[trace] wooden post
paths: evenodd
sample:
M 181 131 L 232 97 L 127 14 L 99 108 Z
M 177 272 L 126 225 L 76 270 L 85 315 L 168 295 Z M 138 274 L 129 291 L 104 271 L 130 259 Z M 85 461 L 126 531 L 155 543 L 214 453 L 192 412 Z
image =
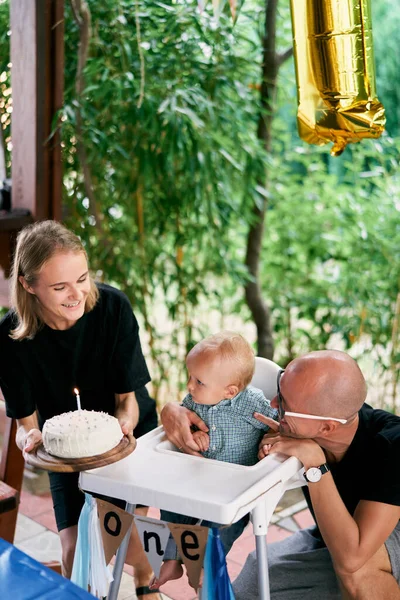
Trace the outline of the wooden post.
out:
M 16 431 L 16 421 L 7 417 L 3 439 L 1 460 L 0 467 L 0 480 L 4 482 L 19 492 L 21 491 L 23 477 L 24 461 L 22 454 L 15 441 Z M 13 544 L 18 511 L 18 508 L 6 513 L 0 514 L 0 537 Z
M 64 76 L 64 0 L 59 0 L 11 0 L 11 77 L 13 108 L 11 130 L 13 148 L 12 153 L 12 208 L 30 209 L 34 219 L 61 218 L 61 202 L 62 180 L 60 142 L 58 133 L 52 134 L 56 112 L 62 107 Z
M 11 36 L 11 77 L 13 108 L 11 127 L 12 147 L 12 212 L 0 214 L 0 261 L 5 277 L 9 276 L 11 260 L 16 234 L 20 228 L 33 220 L 50 219 L 61 220 L 62 192 L 62 170 L 60 137 L 56 127 L 56 115 L 63 103 L 64 69 L 64 0 L 11 0 L 10 6 Z M 7 294 L 6 286 L 0 277 L 0 300 Z
M 0 264 L 8 277 L 14 237 L 17 231 L 32 219 L 61 219 L 62 186 L 61 151 L 59 133 L 53 134 L 56 112 L 62 107 L 64 78 L 64 0 L 11 0 L 10 12 L 11 28 L 11 56 L 12 68 L 11 77 L 13 108 L 11 128 L 12 146 L 12 212 L 0 215 Z M 22 454 L 15 444 L 16 423 L 7 417 L 0 467 L 0 479 L 20 492 L 22 483 L 24 464 Z M 13 542 L 17 515 L 17 509 L 0 516 L 0 536 L 9 542 Z

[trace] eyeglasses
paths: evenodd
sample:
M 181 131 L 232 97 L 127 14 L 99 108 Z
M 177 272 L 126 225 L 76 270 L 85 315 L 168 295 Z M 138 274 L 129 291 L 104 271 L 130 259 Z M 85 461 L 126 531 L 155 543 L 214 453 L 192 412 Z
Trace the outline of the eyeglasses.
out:
M 327 420 L 336 421 L 342 424 L 347 423 L 348 419 L 341 419 L 337 418 L 305 414 L 287 411 L 286 412 L 283 406 L 283 403 L 286 402 L 281 392 L 280 387 L 280 380 L 285 370 L 279 370 L 277 378 L 277 387 L 278 409 L 278 415 L 280 422 L 285 416 L 316 420 Z

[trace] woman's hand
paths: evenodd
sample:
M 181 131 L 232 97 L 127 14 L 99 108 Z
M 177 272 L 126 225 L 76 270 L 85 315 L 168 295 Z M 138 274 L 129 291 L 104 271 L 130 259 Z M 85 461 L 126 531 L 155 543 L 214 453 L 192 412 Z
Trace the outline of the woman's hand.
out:
M 122 431 L 124 435 L 131 435 L 138 422 L 139 416 L 139 410 L 135 394 L 133 391 L 125 394 L 115 394 L 116 407 L 115 416 L 118 420 Z
M 127 418 L 125 419 L 121 417 L 117 417 L 122 431 L 125 436 L 133 435 L 132 434 L 132 433 L 134 429 L 133 421 Z
M 201 449 L 195 440 L 191 431 L 191 426 L 194 425 L 200 430 L 206 433 L 208 432 L 208 427 L 197 414 L 175 403 L 172 402 L 165 405 L 161 413 L 161 420 L 168 439 L 179 449 L 184 450 L 184 452 L 193 455 L 202 456 L 199 452 Z
M 16 444 L 23 454 L 32 452 L 42 444 L 42 434 L 38 427 L 38 422 L 36 413 L 34 413 L 27 417 L 17 420 Z
M 28 431 L 25 436 L 22 440 L 22 449 L 21 447 L 23 453 L 30 453 L 37 449 L 42 443 L 42 434 L 39 429 L 33 428 Z

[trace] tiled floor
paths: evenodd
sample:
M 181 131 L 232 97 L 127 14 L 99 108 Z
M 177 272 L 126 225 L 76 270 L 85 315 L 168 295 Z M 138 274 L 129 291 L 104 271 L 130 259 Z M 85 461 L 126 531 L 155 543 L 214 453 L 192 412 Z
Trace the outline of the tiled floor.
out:
M 43 495 L 37 495 L 25 490 L 22 492 L 15 541 L 15 545 L 26 553 L 42 562 L 60 560 L 61 554 L 61 549 L 54 518 L 50 493 L 46 491 Z M 271 525 L 268 532 L 268 541 L 273 542 L 283 539 L 298 529 L 310 525 L 313 521 L 299 490 L 295 490 L 284 497 L 273 516 Z M 237 576 L 249 552 L 256 548 L 250 525 L 235 543 L 227 559 L 229 573 L 232 580 Z M 185 575 L 182 579 L 170 582 L 163 586 L 161 595 L 163 600 L 193 600 L 197 598 L 192 588 L 189 586 Z M 127 567 L 122 580 L 118 600 L 132 600 L 136 599 L 132 578 L 132 569 Z M 154 516 L 158 513 L 154 509 Z

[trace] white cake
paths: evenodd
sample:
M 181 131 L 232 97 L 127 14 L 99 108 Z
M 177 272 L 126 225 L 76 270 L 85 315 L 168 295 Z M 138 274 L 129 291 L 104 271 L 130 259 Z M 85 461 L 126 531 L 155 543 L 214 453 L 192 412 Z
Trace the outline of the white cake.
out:
M 109 414 L 102 412 L 83 410 L 77 410 L 52 417 L 45 422 L 42 431 L 44 449 L 50 454 L 63 458 L 79 458 L 95 456 L 106 452 L 117 446 L 123 437 L 123 433 L 117 419 Z

